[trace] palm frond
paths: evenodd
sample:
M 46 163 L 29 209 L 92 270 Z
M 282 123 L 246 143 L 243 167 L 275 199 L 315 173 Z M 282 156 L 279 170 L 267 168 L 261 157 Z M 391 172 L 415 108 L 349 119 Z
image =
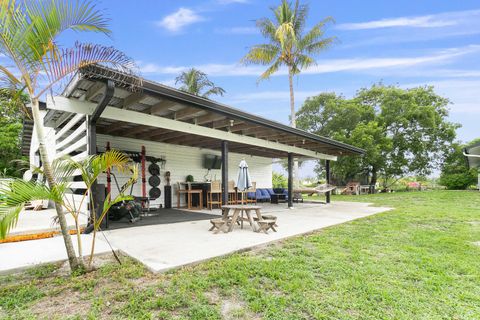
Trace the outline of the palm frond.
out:
M 277 28 L 277 26 L 270 19 L 266 18 L 261 18 L 263 19 L 258 19 L 256 22 L 256 26 L 264 37 L 268 39 L 272 42 L 276 42 L 277 40 L 276 36 L 275 35 Z
M 47 91 L 56 83 L 79 69 L 87 67 L 95 64 L 104 65 L 126 74 L 132 74 L 136 73 L 136 66 L 133 60 L 120 51 L 114 48 L 96 44 L 86 44 L 77 42 L 72 48 L 65 49 L 61 49 L 59 53 L 53 52 L 49 52 L 45 58 L 42 65 L 43 70 L 48 78 L 49 84 L 41 91 L 36 96 L 40 96 Z
M 24 205 L 22 204 L 12 207 L 8 207 L 0 204 L 0 239 L 5 239 L 8 233 L 11 229 L 15 227 L 18 221 L 19 217 Z
M 250 50 L 241 60 L 241 63 L 246 65 L 251 64 L 256 64 L 267 65 L 271 64 L 275 59 L 279 60 L 281 52 L 281 47 L 271 44 L 261 44 L 253 47 Z
M 262 80 L 267 79 L 273 74 L 278 71 L 282 63 L 280 60 L 277 60 L 265 71 L 261 74 L 259 79 L 257 82 Z
M 223 88 L 214 86 L 205 92 L 202 96 L 206 98 L 207 98 L 212 95 L 218 95 L 223 96 L 225 92 L 225 90 Z

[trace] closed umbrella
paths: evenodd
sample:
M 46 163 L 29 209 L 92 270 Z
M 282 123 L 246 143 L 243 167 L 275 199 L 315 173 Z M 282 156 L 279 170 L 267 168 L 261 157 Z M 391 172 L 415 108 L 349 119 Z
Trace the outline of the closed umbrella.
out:
M 237 182 L 237 190 L 241 192 L 242 192 L 242 205 L 243 203 L 243 192 L 248 189 L 252 187 L 251 179 L 249 174 L 247 162 L 243 159 L 242 160 L 239 165 L 239 170 Z

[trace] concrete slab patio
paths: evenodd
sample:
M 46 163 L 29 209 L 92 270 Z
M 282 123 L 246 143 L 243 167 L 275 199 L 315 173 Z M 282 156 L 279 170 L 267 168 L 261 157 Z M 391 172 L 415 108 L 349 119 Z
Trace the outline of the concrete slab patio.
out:
M 170 224 L 163 224 L 114 230 L 106 232 L 108 238 L 113 245 L 125 253 L 143 263 L 153 272 L 158 272 L 198 262 L 265 244 L 282 239 L 311 232 L 319 229 L 364 217 L 388 210 L 390 208 L 378 207 L 372 207 L 365 203 L 337 202 L 328 205 L 315 203 L 297 204 L 295 209 L 289 209 L 282 205 L 263 205 L 262 212 L 277 215 L 278 232 L 260 233 L 254 233 L 246 222 L 243 229 L 236 227 L 233 232 L 216 234 L 207 231 L 210 226 L 209 220 L 193 221 Z M 203 213 L 215 213 L 220 216 L 220 210 L 209 211 L 207 210 Z M 190 212 L 193 217 L 198 212 Z
M 191 215 L 193 219 L 186 222 L 182 217 L 181 222 L 141 226 L 105 231 L 105 234 L 114 248 L 130 256 L 144 264 L 147 268 L 154 272 L 159 272 L 185 265 L 193 264 L 216 257 L 244 250 L 294 236 L 312 232 L 319 229 L 390 210 L 384 207 L 372 207 L 365 203 L 335 202 L 329 205 L 313 203 L 296 204 L 295 209 L 289 209 L 282 205 L 262 204 L 262 213 L 275 214 L 278 218 L 277 222 L 279 226 L 276 233 L 271 231 L 267 234 L 253 232 L 247 222 L 242 230 L 238 226 L 232 232 L 215 234 L 208 231 L 210 224 L 208 219 L 213 215 L 220 215 L 220 210 L 206 211 L 179 212 L 179 214 Z M 60 261 L 67 259 L 61 236 L 48 239 L 0 244 L 0 273 L 23 268 L 37 264 Z M 97 240 L 96 254 L 101 254 L 110 250 L 100 234 Z M 84 242 L 88 248 L 90 235 L 84 235 Z M 206 218 L 202 220 L 195 219 L 195 215 L 203 214 Z M 84 248 L 85 252 L 90 249 Z

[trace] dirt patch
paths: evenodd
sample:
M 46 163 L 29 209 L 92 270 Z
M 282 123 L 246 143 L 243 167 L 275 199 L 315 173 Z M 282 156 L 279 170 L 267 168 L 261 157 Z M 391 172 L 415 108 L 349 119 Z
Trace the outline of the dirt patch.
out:
M 67 317 L 74 314 L 84 318 L 90 309 L 91 302 L 86 299 L 82 299 L 82 295 L 78 292 L 67 290 L 69 291 L 64 291 L 60 294 L 55 296 L 48 296 L 40 300 L 31 307 L 30 311 L 40 319 L 44 318 L 46 319 L 54 315 L 58 317 Z
M 260 315 L 253 314 L 248 309 L 245 303 L 237 298 L 231 297 L 231 298 L 223 300 L 221 306 L 221 311 L 222 319 L 228 320 L 239 319 L 253 319 L 251 320 L 261 319 Z

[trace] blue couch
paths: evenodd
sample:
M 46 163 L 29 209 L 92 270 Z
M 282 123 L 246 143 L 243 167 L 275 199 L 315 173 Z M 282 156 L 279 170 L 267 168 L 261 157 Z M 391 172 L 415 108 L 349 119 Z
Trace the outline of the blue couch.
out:
M 256 195 L 257 202 L 270 202 L 271 196 L 271 195 L 275 193 L 273 189 L 271 188 L 257 188 L 256 191 L 255 195 Z M 254 198 L 254 194 L 253 192 L 249 192 L 248 194 L 247 192 L 247 196 L 250 200 Z M 284 194 L 288 197 L 288 193 L 286 189 L 283 189 L 282 192 Z

